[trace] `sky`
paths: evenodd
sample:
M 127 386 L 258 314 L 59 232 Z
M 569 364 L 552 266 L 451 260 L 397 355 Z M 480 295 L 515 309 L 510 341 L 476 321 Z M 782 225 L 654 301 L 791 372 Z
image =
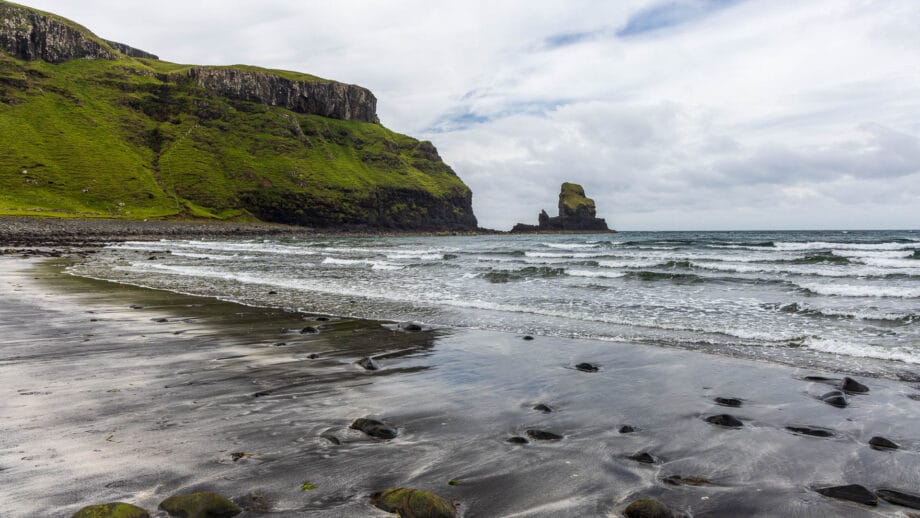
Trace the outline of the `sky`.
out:
M 555 215 L 561 182 L 581 183 L 613 229 L 626 230 L 815 229 L 920 229 L 920 29 L 920 2 L 913 0 L 566 0 L 379 0 L 142 1 L 116 0 L 18 0 L 27 5 L 69 17 L 103 37 L 144 49 L 172 62 L 202 64 L 247 64 L 300 71 L 370 88 L 376 94 L 381 122 L 390 129 L 434 142 L 443 158 L 473 190 L 473 207 L 482 227 L 508 229 L 516 222 L 534 223 L 541 208 Z

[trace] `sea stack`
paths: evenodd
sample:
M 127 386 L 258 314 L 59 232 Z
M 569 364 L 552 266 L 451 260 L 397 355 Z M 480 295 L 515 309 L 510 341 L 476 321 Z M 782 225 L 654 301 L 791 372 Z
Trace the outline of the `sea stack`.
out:
M 533 225 L 518 223 L 513 227 L 512 232 L 518 233 L 527 232 L 564 232 L 568 231 L 611 232 L 606 223 L 605 219 L 596 217 L 596 208 L 594 200 L 587 197 L 582 186 L 577 184 L 567 182 L 562 184 L 558 206 L 558 216 L 550 217 L 544 209 L 538 216 L 538 225 Z

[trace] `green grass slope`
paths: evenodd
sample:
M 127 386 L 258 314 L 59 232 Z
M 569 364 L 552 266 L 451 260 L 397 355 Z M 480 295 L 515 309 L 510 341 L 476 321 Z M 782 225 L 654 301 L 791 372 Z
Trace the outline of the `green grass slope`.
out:
M 58 64 L 16 59 L 0 49 L 0 214 L 121 218 L 198 217 L 228 219 L 258 219 L 316 226 L 359 225 L 399 228 L 475 228 L 468 188 L 440 158 L 432 145 L 391 131 L 378 124 L 325 118 L 256 103 L 223 98 L 200 88 L 192 81 L 175 80 L 175 75 L 191 67 L 124 56 L 119 60 L 77 59 Z M 299 73 L 235 66 L 229 68 L 273 74 L 293 81 L 322 82 L 326 80 Z

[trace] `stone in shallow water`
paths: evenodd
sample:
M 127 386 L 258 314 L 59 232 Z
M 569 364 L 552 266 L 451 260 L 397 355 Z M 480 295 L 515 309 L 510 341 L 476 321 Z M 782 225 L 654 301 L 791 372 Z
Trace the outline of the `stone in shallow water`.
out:
M 619 429 L 619 433 L 624 434 L 633 433 L 637 430 L 632 426 L 628 425 L 624 425 Z
M 831 391 L 821 396 L 821 400 L 828 404 L 839 408 L 843 408 L 848 405 L 848 401 L 843 392 L 839 391 Z
M 716 403 L 722 406 L 733 407 L 742 407 L 742 401 L 736 398 L 732 398 L 716 397 L 714 400 Z
M 533 410 L 539 411 L 543 413 L 552 413 L 553 409 L 547 405 L 541 403 L 541 404 L 534 405 Z
M 813 427 L 805 426 L 787 426 L 786 429 L 792 432 L 799 434 L 807 435 L 817 437 L 833 437 L 834 433 L 828 430 Z
M 643 452 L 630 456 L 628 458 L 637 462 L 648 464 L 653 464 L 657 463 L 657 458 L 649 453 L 645 452 Z
M 412 322 L 402 322 L 397 325 L 400 330 L 414 332 L 422 331 L 422 326 L 416 323 Z
M 672 475 L 661 479 L 666 483 L 672 485 L 679 485 L 700 486 L 713 484 L 710 480 L 702 477 L 685 477 L 677 475 Z
M 628 518 L 671 518 L 673 515 L 669 507 L 655 499 L 647 498 L 632 501 L 632 503 L 624 510 L 624 515 Z
M 869 392 L 869 388 L 865 385 L 849 377 L 845 377 L 841 386 L 842 390 L 848 393 L 865 393 Z
M 862 504 L 876 507 L 878 499 L 871 491 L 860 485 L 852 484 L 853 485 L 836 486 L 816 489 L 816 491 L 821 494 L 828 497 L 844 500 L 851 501 Z
M 150 518 L 149 513 L 143 509 L 128 503 L 117 502 L 103 504 L 93 505 L 82 508 L 73 515 L 72 518 Z
M 307 326 L 300 330 L 301 335 L 302 334 L 318 334 L 320 330 L 315 327 L 311 326 Z
M 526 341 L 534 340 L 534 337 L 530 335 L 524 335 L 522 339 Z
M 575 365 L 575 369 L 584 372 L 597 372 L 599 369 L 599 367 L 591 363 L 583 362 Z
M 196 492 L 188 494 L 171 496 L 160 503 L 159 508 L 173 516 L 181 518 L 232 518 L 243 511 L 237 504 L 218 494 L 206 492 Z
M 373 437 L 386 440 L 392 439 L 397 436 L 397 429 L 381 421 L 369 418 L 360 418 L 355 420 L 350 427 L 352 429 L 361 431 L 366 434 Z
M 366 370 L 373 371 L 379 370 L 379 365 L 376 361 L 369 357 L 365 357 L 355 363 Z
M 920 496 L 900 492 L 893 490 L 880 489 L 876 492 L 877 496 L 890 503 L 896 505 L 907 507 L 914 509 L 920 509 Z
M 395 513 L 404 518 L 454 518 L 456 514 L 456 506 L 444 499 L 430 492 L 408 488 L 392 488 L 371 495 L 371 504 L 387 512 Z
M 506 438 L 506 442 L 513 444 L 529 444 L 529 442 L 526 438 L 518 436 L 514 436 L 507 439 Z
M 720 414 L 718 415 L 709 416 L 705 420 L 709 423 L 724 427 L 734 428 L 738 428 L 743 426 L 743 422 L 733 416 L 729 414 Z
M 531 430 L 526 430 L 526 434 L 532 439 L 542 441 L 557 441 L 563 439 L 563 436 L 552 432 L 542 430 L 530 429 Z
M 874 449 L 879 450 L 895 450 L 899 448 L 899 445 L 890 440 L 879 436 L 875 436 L 877 437 L 872 437 L 869 441 L 870 446 Z

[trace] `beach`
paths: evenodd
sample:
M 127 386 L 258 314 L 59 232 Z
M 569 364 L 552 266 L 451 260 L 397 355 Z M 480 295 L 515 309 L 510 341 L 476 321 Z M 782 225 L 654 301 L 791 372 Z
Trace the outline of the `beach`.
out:
M 85 505 L 124 500 L 154 512 L 159 502 L 174 493 L 212 490 L 245 504 L 258 494 L 259 505 L 241 515 L 302 516 L 387 516 L 371 505 L 367 495 L 393 486 L 428 490 L 457 503 L 462 516 L 617 516 L 635 498 L 655 497 L 677 513 L 695 516 L 908 516 L 912 509 L 880 500 L 876 507 L 830 498 L 816 490 L 850 484 L 915 494 L 920 480 L 920 389 L 915 382 L 884 378 L 858 378 L 870 390 L 848 395 L 845 409 L 821 400 L 843 380 L 842 373 L 666 347 L 540 335 L 529 341 L 516 332 L 426 326 L 413 332 L 391 322 L 305 313 L 293 309 L 257 307 L 67 275 L 69 259 L 37 259 L 8 255 L 0 258 L 1 318 L 4 340 L 0 355 L 2 442 L 0 446 L 0 513 L 4 516 L 68 516 Z M 349 428 L 356 418 L 377 418 L 398 430 L 395 439 L 381 440 Z M 726 413 L 740 420 L 741 427 L 720 426 L 706 420 Z M 874 436 L 897 442 L 898 450 L 876 450 L 868 444 Z M 371 357 L 379 368 L 369 371 L 357 363 Z M 525 438 L 526 445 L 507 442 L 512 437 Z

